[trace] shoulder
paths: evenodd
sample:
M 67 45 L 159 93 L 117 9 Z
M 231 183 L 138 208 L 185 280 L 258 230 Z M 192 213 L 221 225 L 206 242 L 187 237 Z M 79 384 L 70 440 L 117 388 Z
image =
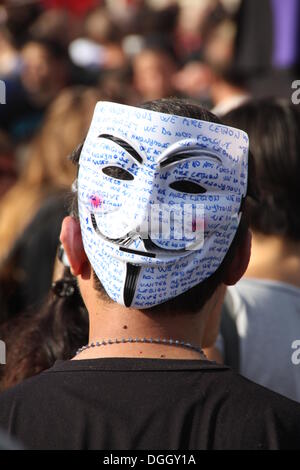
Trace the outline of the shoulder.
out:
M 233 415 L 240 419 L 242 416 L 248 431 L 254 431 L 268 440 L 269 447 L 274 448 L 296 448 L 300 449 L 300 443 L 298 437 L 300 434 L 300 404 L 253 382 L 233 372 L 232 371 L 230 385 L 231 402 L 233 406 Z
M 57 373 L 50 373 L 52 368 L 33 377 L 0 394 L 0 429 L 17 439 L 26 448 L 32 449 L 39 448 L 55 448 L 57 442 L 63 442 L 64 436 L 64 423 L 68 421 L 74 422 L 74 414 L 73 403 L 65 393 L 63 387 L 68 381 L 64 374 Z
M 286 398 L 241 376 L 229 368 L 221 374 L 216 374 L 212 377 L 206 402 L 199 400 L 199 416 L 201 416 L 200 409 L 206 407 L 205 413 L 208 417 L 204 424 L 214 438 L 214 448 L 227 449 L 300 449 L 300 404 Z M 205 428 L 200 429 L 203 433 Z
M 0 394 L 0 428 L 1 426 L 1 421 L 14 410 L 17 411 L 26 408 L 35 408 L 42 405 L 45 400 L 55 393 L 55 388 L 50 386 L 56 382 L 55 374 L 50 374 L 47 372 L 52 370 L 50 369 L 30 378 L 25 380 L 21 383 L 5 391 Z
M 231 389 L 232 395 L 238 397 L 244 395 L 248 402 L 254 406 L 260 405 L 262 407 L 269 406 L 280 411 L 289 411 L 297 413 L 298 419 L 300 416 L 300 403 L 296 402 L 285 397 L 240 375 L 240 374 L 231 371 Z

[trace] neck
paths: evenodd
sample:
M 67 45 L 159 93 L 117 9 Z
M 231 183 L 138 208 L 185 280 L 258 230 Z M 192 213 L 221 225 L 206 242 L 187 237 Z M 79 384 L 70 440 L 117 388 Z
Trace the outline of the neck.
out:
M 297 287 L 300 287 L 300 242 L 293 242 L 280 237 L 263 235 L 255 233 L 254 232 L 252 240 L 251 261 L 244 277 L 251 278 L 255 278 L 275 280 L 288 283 Z
M 95 343 L 102 340 L 129 338 L 165 339 L 180 340 L 201 348 L 207 318 L 216 305 L 216 299 L 211 299 L 199 313 L 176 315 L 155 313 L 143 310 L 128 309 L 116 303 L 97 299 L 96 303 L 85 301 L 89 312 L 90 324 L 89 343 Z M 200 353 L 187 348 L 170 345 L 158 344 L 124 343 L 126 344 L 115 344 L 87 349 L 73 359 L 88 359 L 106 357 L 172 358 L 177 359 L 199 359 L 203 358 Z

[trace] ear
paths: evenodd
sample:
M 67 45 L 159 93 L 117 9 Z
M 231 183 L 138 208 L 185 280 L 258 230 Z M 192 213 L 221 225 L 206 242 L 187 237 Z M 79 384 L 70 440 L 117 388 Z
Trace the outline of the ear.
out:
M 83 245 L 79 221 L 69 216 L 63 220 L 60 236 L 60 240 L 62 244 L 70 264 L 71 271 L 74 276 L 77 276 L 81 275 L 85 280 L 90 274 L 90 266 Z
M 223 281 L 226 285 L 230 286 L 231 285 L 235 285 L 241 278 L 244 274 L 247 269 L 250 260 L 251 250 L 251 245 L 252 235 L 249 229 L 247 232 L 242 243 L 241 243 L 236 250 L 235 255 L 233 259 L 229 265 Z

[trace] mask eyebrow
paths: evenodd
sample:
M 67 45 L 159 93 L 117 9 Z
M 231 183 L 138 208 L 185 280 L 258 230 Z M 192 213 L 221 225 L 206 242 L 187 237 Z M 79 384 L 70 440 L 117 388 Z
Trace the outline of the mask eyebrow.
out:
M 168 157 L 160 163 L 160 167 L 163 168 L 174 163 L 178 161 L 184 161 L 191 158 L 202 157 L 200 158 L 207 157 L 218 161 L 218 163 L 222 163 L 221 159 L 213 153 L 206 151 L 202 151 L 200 154 L 199 150 L 186 150 L 186 151 L 173 154 Z
M 143 163 L 143 159 L 142 158 L 136 150 L 129 144 L 125 141 L 119 138 L 109 134 L 101 134 L 97 137 L 102 138 L 104 138 L 113 142 L 120 146 L 125 150 L 137 161 L 141 164 Z

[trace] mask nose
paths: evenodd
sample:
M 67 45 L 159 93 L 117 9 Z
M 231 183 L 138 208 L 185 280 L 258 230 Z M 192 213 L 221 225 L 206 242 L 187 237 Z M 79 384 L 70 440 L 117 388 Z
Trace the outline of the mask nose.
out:
M 127 226 L 127 233 L 132 235 L 136 237 L 138 235 L 142 237 L 148 234 L 149 226 L 149 217 L 151 204 L 151 200 L 152 190 L 145 190 L 145 188 L 138 188 L 128 199 L 124 207 L 120 209 L 119 214 L 122 219 L 124 226 L 124 230 Z

